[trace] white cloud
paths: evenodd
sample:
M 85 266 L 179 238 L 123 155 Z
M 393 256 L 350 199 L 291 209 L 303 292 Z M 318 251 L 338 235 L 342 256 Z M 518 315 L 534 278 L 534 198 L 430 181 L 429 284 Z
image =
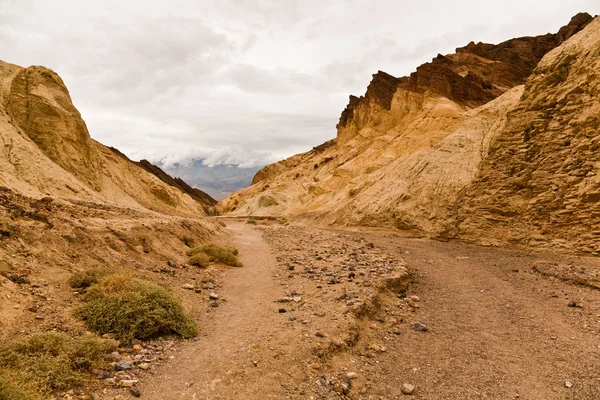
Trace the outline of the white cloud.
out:
M 472 41 L 497 42 L 518 36 L 555 32 L 578 12 L 600 13 L 600 4 L 594 0 L 546 0 L 506 0 L 494 3 L 471 0 L 456 2 L 433 0 L 414 2 L 391 0 L 317 0 L 171 0 L 167 2 L 147 0 L 112 1 L 46 0 L 0 0 L 0 59 L 22 65 L 45 65 L 55 70 L 63 77 L 94 138 L 108 145 L 117 147 L 133 158 L 144 158 L 172 163 L 202 158 L 212 165 L 235 163 L 251 167 L 306 150 L 335 136 L 335 126 L 350 94 L 363 95 L 373 73 L 380 69 L 397 76 L 406 75 L 438 53 L 447 53 Z

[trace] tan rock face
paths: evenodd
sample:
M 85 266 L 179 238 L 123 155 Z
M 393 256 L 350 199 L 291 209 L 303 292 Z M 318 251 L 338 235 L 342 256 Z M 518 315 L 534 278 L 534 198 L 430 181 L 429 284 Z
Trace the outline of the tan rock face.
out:
M 12 80 L 8 100 L 8 110 L 16 126 L 37 144 L 46 156 L 95 190 L 100 190 L 100 163 L 85 123 L 77 109 L 73 105 L 68 91 L 62 80 L 55 72 L 43 67 L 30 67 L 21 70 Z
M 556 35 L 517 39 L 499 45 L 471 44 L 446 57 L 439 57 L 423 69 L 417 70 L 417 83 L 429 81 L 420 88 L 410 87 L 414 77 L 399 79 L 377 74 L 363 98 L 353 98 L 340 119 L 337 141 L 320 152 L 311 152 L 296 156 L 264 169 L 270 171 L 249 188 L 234 194 L 218 205 L 222 211 L 240 215 L 260 215 L 281 216 L 323 224 L 384 226 L 418 230 L 435 237 L 461 237 L 476 241 L 533 245 L 560 245 L 571 250 L 598 251 L 594 244 L 600 234 L 598 202 L 598 120 L 600 104 L 597 91 L 600 54 L 598 47 L 598 18 L 590 23 L 589 15 L 578 15 Z M 277 205 L 262 207 L 258 199 L 264 196 L 274 199 Z M 390 100 L 387 96 L 390 88 L 398 84 Z
M 489 154 L 480 167 L 480 178 L 465 193 L 459 216 L 460 236 L 495 238 L 505 241 L 529 244 L 546 244 L 555 247 L 600 252 L 600 118 L 600 81 L 596 71 L 600 71 L 600 20 L 596 19 L 587 29 L 545 57 L 540 63 L 528 81 L 520 104 L 509 117 L 505 128 L 491 147 Z

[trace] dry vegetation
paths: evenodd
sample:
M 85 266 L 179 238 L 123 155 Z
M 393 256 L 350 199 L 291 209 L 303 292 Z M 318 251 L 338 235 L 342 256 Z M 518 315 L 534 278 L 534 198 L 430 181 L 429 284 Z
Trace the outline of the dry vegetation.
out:
M 121 341 L 130 341 L 134 339 L 147 339 L 165 334 L 175 333 L 185 338 L 194 337 L 198 332 L 197 323 L 186 314 L 179 300 L 166 288 L 146 279 L 128 274 L 122 273 L 109 275 L 101 279 L 89 288 L 84 297 L 84 305 L 74 314 L 85 321 L 90 329 L 99 334 L 112 334 Z
M 207 258 L 209 262 L 216 262 L 235 267 L 241 267 L 242 265 L 237 257 L 238 253 L 237 249 L 230 247 L 225 247 L 213 244 L 210 244 L 195 248 L 187 252 L 187 254 L 190 258 L 188 262 L 190 264 L 204 267 L 208 266 Z
M 92 335 L 85 336 L 74 339 L 63 333 L 42 333 L 32 335 L 27 338 L 14 341 L 0 348 L 0 399 L 11 400 L 40 399 L 53 392 L 83 385 L 89 382 L 91 377 L 89 373 L 92 368 L 99 368 L 106 367 L 105 356 L 117 347 L 117 342 L 113 340 L 104 340 Z

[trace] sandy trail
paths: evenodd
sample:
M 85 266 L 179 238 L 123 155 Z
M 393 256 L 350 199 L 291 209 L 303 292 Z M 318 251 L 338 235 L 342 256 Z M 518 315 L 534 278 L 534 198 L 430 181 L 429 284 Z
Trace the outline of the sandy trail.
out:
M 239 381 L 239 377 L 234 377 L 230 371 L 243 360 L 249 373 L 257 369 L 248 354 L 252 346 L 260 339 L 269 338 L 275 326 L 272 301 L 277 295 L 278 287 L 271 277 L 277 264 L 268 247 L 259 233 L 243 223 L 232 223 L 228 226 L 232 234 L 233 244 L 240 252 L 240 259 L 245 267 L 226 271 L 222 279 L 226 282 L 223 289 L 217 294 L 226 300 L 208 320 L 210 325 L 201 327 L 202 335 L 194 342 L 186 346 L 177 357 L 166 364 L 161 370 L 158 379 L 147 380 L 147 384 L 144 388 L 144 398 L 157 399 L 249 398 L 258 380 L 256 376 L 235 388 L 230 388 L 229 380 Z M 227 386 L 226 394 L 221 394 L 223 386 Z
M 220 294 L 228 300 L 215 310 L 202 328 L 203 335 L 196 341 L 183 345 L 180 353 L 158 370 L 154 379 L 145 378 L 142 390 L 145 399 L 301 399 L 319 398 L 314 379 L 320 375 L 342 373 L 350 366 L 361 376 L 362 394 L 357 388 L 346 398 L 363 399 L 404 399 L 401 389 L 403 383 L 412 383 L 418 388 L 412 398 L 427 399 L 600 399 L 600 291 L 540 276 L 531 272 L 531 263 L 542 258 L 563 262 L 586 263 L 598 269 L 598 260 L 514 250 L 486 248 L 459 243 L 440 243 L 379 233 L 343 233 L 372 242 L 387 253 L 406 259 L 414 278 L 408 294 L 420 296 L 419 304 L 393 332 L 385 318 L 378 320 L 372 331 L 370 322 L 366 324 L 357 346 L 330 359 L 322 370 L 314 371 L 306 366 L 313 339 L 302 338 L 296 326 L 287 325 L 273 301 L 283 295 L 282 270 L 258 228 L 233 221 L 228 226 L 245 267 L 226 271 Z M 388 350 L 382 354 L 370 355 L 364 338 L 384 342 Z M 301 247 L 308 229 L 299 232 L 293 251 L 306 254 L 316 249 Z M 412 331 L 410 324 L 423 321 L 431 330 L 426 333 Z M 584 308 L 566 307 L 570 300 L 577 300 Z M 322 398 L 343 398 L 334 391 Z

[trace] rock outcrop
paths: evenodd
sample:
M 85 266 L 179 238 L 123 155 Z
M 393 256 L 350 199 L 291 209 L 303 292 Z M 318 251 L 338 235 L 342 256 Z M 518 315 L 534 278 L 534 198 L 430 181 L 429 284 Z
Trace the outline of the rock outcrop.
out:
M 488 243 L 509 243 L 543 246 L 559 245 L 568 250 L 598 253 L 598 191 L 596 175 L 600 172 L 596 149 L 599 103 L 597 94 L 600 20 L 580 13 L 556 34 L 510 40 L 497 45 L 471 43 L 450 55 L 437 57 L 405 79 L 378 72 L 363 97 L 353 97 L 340 119 L 336 141 L 320 152 L 300 154 L 266 168 L 252 187 L 234 194 L 218 205 L 220 210 L 238 215 L 280 216 L 322 224 L 384 226 L 415 230 L 433 237 L 460 238 Z M 269 207 L 262 207 L 259 200 L 266 197 L 274 200 Z
M 471 108 L 480 106 L 492 100 L 511 88 L 524 83 L 542 57 L 548 52 L 584 28 L 593 19 L 589 14 L 581 13 L 572 18 L 569 24 L 561 28 L 558 33 L 532 37 L 512 39 L 496 45 L 470 42 L 467 46 L 456 49 L 456 53 L 445 56 L 439 55 L 430 62 L 422 65 L 409 77 L 397 78 L 381 71 L 374 75 L 365 95 L 359 98 L 352 96 L 348 105 L 342 114 L 338 126 L 338 138 L 350 138 L 371 121 L 367 114 L 390 109 L 393 96 L 398 88 L 420 93 L 427 92 L 434 93 Z M 364 108 L 368 110 L 366 114 Z
M 85 123 L 71 101 L 70 95 L 61 78 L 55 72 L 43 67 L 35 66 L 22 69 L 13 77 L 7 101 L 8 111 L 15 126 L 27 135 L 35 143 L 46 156 L 95 190 L 100 190 L 100 164 L 97 151 L 94 147 Z

